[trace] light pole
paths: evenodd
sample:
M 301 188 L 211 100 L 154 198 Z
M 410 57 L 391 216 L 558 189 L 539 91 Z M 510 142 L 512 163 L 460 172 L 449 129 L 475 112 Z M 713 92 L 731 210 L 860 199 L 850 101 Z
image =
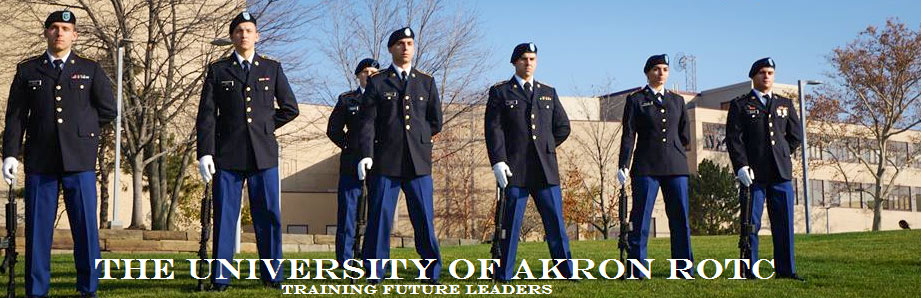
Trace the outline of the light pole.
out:
M 114 166 L 113 189 L 112 203 L 113 209 L 113 214 L 112 221 L 109 228 L 116 229 L 124 226 L 118 217 L 118 212 L 119 208 L 118 204 L 120 191 L 119 182 L 120 182 L 121 152 L 122 121 L 123 99 L 123 76 L 125 47 L 130 45 L 133 41 L 130 39 L 123 39 L 118 43 L 117 58 L 117 113 L 115 121 L 115 155 Z
M 803 180 L 803 192 L 804 198 L 806 234 L 811 234 L 810 206 L 811 205 L 809 191 L 810 190 L 808 174 L 808 142 L 807 144 L 808 134 L 806 128 L 807 111 L 806 108 L 804 94 L 803 90 L 805 85 L 818 85 L 823 83 L 821 81 L 809 80 L 798 80 L 798 95 L 801 118 L 801 127 L 803 134 L 803 138 L 801 146 L 802 156 Z

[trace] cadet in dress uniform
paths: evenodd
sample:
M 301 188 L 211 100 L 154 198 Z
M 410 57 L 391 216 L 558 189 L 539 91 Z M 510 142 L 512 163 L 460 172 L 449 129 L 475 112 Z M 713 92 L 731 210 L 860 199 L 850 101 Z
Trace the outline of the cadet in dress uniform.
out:
M 59 192 L 63 187 L 63 195 L 74 242 L 74 263 L 77 273 L 76 290 L 84 297 L 95 297 L 98 284 L 98 273 L 95 267 L 95 259 L 100 258 L 96 207 L 97 194 L 95 173 L 100 127 L 112 121 L 116 115 L 115 102 L 111 88 L 111 82 L 97 62 L 80 56 L 72 51 L 72 46 L 78 35 L 75 30 L 76 18 L 72 11 L 55 11 L 48 16 L 44 24 L 44 36 L 47 40 L 46 52 L 18 63 L 10 90 L 3 135 L 3 175 L 8 183 L 12 183 L 18 164 L 17 158 L 22 154 L 25 160 L 25 285 L 26 295 L 38 297 L 47 295 L 51 270 L 50 256 L 55 217 L 57 213 Z
M 618 182 L 623 186 L 628 177 L 632 177 L 632 187 L 633 195 L 630 220 L 634 228 L 628 236 L 629 245 L 628 258 L 642 260 L 647 259 L 647 244 L 652 212 L 660 187 L 663 194 L 669 224 L 672 259 L 685 259 L 693 262 L 688 219 L 688 178 L 689 172 L 685 149 L 689 142 L 689 132 L 687 111 L 683 97 L 664 88 L 669 72 L 669 61 L 667 55 L 663 54 L 649 57 L 643 69 L 648 81 L 646 86 L 627 96 L 622 121 L 623 126 L 619 160 Z M 627 276 L 641 278 L 631 265 Z
M 485 136 L 489 158 L 499 185 L 506 193 L 506 213 L 502 224 L 510 233 L 500 244 L 502 255 L 496 274 L 497 280 L 506 281 L 512 278 L 516 268 L 515 263 L 519 236 L 528 196 L 532 197 L 541 217 L 546 234 L 546 239 L 552 259 L 567 259 L 557 267 L 562 275 L 567 278 L 572 277 L 571 251 L 562 212 L 562 199 L 556 149 L 570 134 L 569 120 L 554 88 L 541 82 L 534 80 L 533 76 L 537 63 L 537 47 L 532 43 L 521 43 L 514 48 L 510 61 L 515 66 L 515 74 L 511 79 L 497 83 L 489 89 L 485 118 Z
M 255 43 L 259 38 L 255 18 L 246 11 L 236 16 L 230 24 L 230 34 L 235 49 L 234 53 L 209 65 L 203 88 L 197 119 L 197 152 L 201 174 L 205 181 L 215 180 L 213 184 L 214 203 L 213 255 L 215 259 L 233 260 L 237 221 L 240 213 L 243 182 L 247 184 L 251 210 L 260 259 L 282 259 L 282 249 L 278 167 L 278 146 L 274 131 L 292 120 L 299 114 L 295 97 L 279 62 L 255 54 Z M 213 291 L 225 291 L 230 282 L 228 271 L 216 261 L 212 275 Z M 281 274 L 271 279 L 264 264 L 260 263 L 260 275 L 267 287 L 280 288 Z
M 751 224 L 755 227 L 749 238 L 751 246 L 751 264 L 758 259 L 758 233 L 765 204 L 767 204 L 774 247 L 775 270 L 778 277 L 802 280 L 796 273 L 794 255 L 793 223 L 795 194 L 793 190 L 791 153 L 801 144 L 803 136 L 800 119 L 793 105 L 792 100 L 773 93 L 775 62 L 770 58 L 763 58 L 754 63 L 748 73 L 754 87 L 751 91 L 732 100 L 729 109 L 726 127 L 727 145 L 732 165 L 741 183 L 746 186 L 751 186 L 751 194 L 753 201 Z
M 371 196 L 369 201 L 368 225 L 362 253 L 365 259 L 389 259 L 391 226 L 400 189 L 405 195 L 410 218 L 414 231 L 416 252 L 423 258 L 436 260 L 426 269 L 427 283 L 437 283 L 442 265 L 438 243 L 433 224 L 433 186 L 431 173 L 433 137 L 442 130 L 442 113 L 438 90 L 433 77 L 412 66 L 415 44 L 413 31 L 407 27 L 395 31 L 389 36 L 387 47 L 393 58 L 393 64 L 369 79 L 360 110 L 362 117 L 360 143 L 361 159 L 358 166 L 359 179 L 364 179 L 369 169 L 371 174 L 369 183 Z M 382 268 L 378 262 L 378 278 L 382 273 Z M 368 279 L 372 283 L 378 283 L 378 279 Z M 372 269 L 365 267 L 366 272 Z
M 361 97 L 366 87 L 367 78 L 378 72 L 380 65 L 375 59 L 367 58 L 360 61 L 354 71 L 360 87 L 355 90 L 351 90 L 340 94 L 337 102 L 329 118 L 327 132 L 328 138 L 342 150 L 340 157 L 340 174 L 338 188 L 336 243 L 336 259 L 341 264 L 346 260 L 354 258 L 352 248 L 355 238 L 357 201 L 361 193 L 362 184 L 357 175 L 357 165 L 360 157 L 358 128 L 360 120 L 359 110 L 361 102 Z

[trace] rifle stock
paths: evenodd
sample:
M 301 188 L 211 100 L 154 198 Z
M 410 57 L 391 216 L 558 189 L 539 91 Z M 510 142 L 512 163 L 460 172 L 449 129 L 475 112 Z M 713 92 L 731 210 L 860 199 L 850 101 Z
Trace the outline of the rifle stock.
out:
M 208 258 L 207 244 L 209 240 L 212 227 L 211 228 L 212 200 L 212 195 L 211 182 L 207 182 L 205 188 L 205 192 L 201 204 L 201 230 L 200 245 L 198 253 L 199 260 L 198 265 L 198 271 L 200 275 L 204 270 L 203 266 L 207 266 L 204 260 Z M 198 281 L 198 291 L 206 291 L 206 285 L 204 280 L 200 279 Z
M 505 189 L 498 185 L 497 184 L 496 193 L 496 205 L 494 217 L 494 233 L 491 245 L 491 255 L 492 259 L 500 260 L 500 266 L 504 266 L 507 264 L 501 264 L 502 257 L 502 253 L 500 245 L 501 241 L 506 239 L 507 235 L 506 229 L 503 226 L 504 218 L 506 211 L 506 198 Z M 493 278 L 496 279 L 497 274 L 493 271 Z

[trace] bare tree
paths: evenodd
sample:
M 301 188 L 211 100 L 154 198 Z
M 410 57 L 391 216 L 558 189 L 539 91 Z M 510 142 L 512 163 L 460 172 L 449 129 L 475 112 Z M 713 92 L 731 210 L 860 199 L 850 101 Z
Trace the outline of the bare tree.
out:
M 872 230 L 879 230 L 881 222 L 881 209 L 895 186 L 895 182 L 905 168 L 919 158 L 919 154 L 910 154 L 907 149 L 894 149 L 893 138 L 919 127 L 921 123 L 921 34 L 895 19 L 890 19 L 882 29 L 871 25 L 847 45 L 835 49 L 829 58 L 835 72 L 828 76 L 838 85 L 826 88 L 816 101 L 810 103 L 810 111 L 826 144 L 823 150 L 840 177 L 850 182 L 865 174 L 873 179 L 872 188 L 862 190 L 873 198 L 872 207 L 874 214 Z
M 202 84 L 207 64 L 229 53 L 230 49 L 210 44 L 215 38 L 227 36 L 229 20 L 237 13 L 246 9 L 261 19 L 261 49 L 289 41 L 291 33 L 317 18 L 312 8 L 296 2 L 281 2 L 272 0 L 252 1 L 217 1 L 199 0 L 177 1 L 160 0 L 138 1 L 48 1 L 2 1 L 10 11 L 24 11 L 36 23 L 43 19 L 48 10 L 67 8 L 81 16 L 79 52 L 102 61 L 109 74 L 113 74 L 118 49 L 121 45 L 125 50 L 124 84 L 125 96 L 123 111 L 124 143 L 120 144 L 132 178 L 133 204 L 130 228 L 147 229 L 147 216 L 143 209 L 145 191 L 149 196 L 151 228 L 159 230 L 175 228 L 176 211 L 182 197 L 190 192 L 186 178 L 195 171 L 189 167 L 194 161 L 194 115 Z M 281 55 L 291 53 L 279 49 Z M 34 36 L 24 36 L 31 41 Z

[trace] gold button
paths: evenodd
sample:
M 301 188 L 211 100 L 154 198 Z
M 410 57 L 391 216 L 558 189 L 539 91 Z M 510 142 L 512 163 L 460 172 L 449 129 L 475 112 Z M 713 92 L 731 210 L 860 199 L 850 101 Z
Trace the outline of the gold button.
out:
M 666 132 L 666 128 L 664 128 L 661 130 L 664 134 Z
M 775 135 L 774 134 L 774 132 L 772 131 L 768 134 L 771 136 Z
M 54 99 L 57 101 L 61 101 L 61 97 L 59 96 L 58 96 Z
M 84 89 L 84 85 L 80 85 L 79 87 L 80 89 Z
M 536 129 L 536 125 L 532 124 L 531 127 L 532 129 Z
M 251 101 L 251 97 L 246 97 L 246 101 L 249 102 Z
M 419 100 L 422 101 L 425 99 L 423 97 L 419 97 Z
M 665 113 L 665 109 L 660 109 L 660 113 Z
M 665 138 L 663 138 L 662 141 L 664 143 L 668 140 Z
M 246 87 L 245 91 L 246 90 L 247 91 L 251 91 L 251 88 L 250 87 Z
M 773 127 L 773 123 L 769 123 L 769 127 Z
M 404 100 L 409 100 L 410 98 L 408 95 L 406 96 L 404 96 Z
M 251 107 L 247 107 L 246 110 L 247 112 L 251 112 L 252 108 L 251 110 Z
M 531 119 L 534 119 L 536 117 L 534 116 L 536 115 L 532 114 L 530 115 Z
M 549 109 L 549 105 L 546 105 L 546 108 Z
M 268 91 L 270 89 L 268 88 L 270 87 L 266 86 L 265 85 L 264 90 Z
M 410 130 L 410 125 L 405 125 L 405 129 L 408 130 Z
M 406 105 L 405 108 L 407 110 L 409 110 L 410 106 L 408 105 Z
M 665 117 L 664 119 L 663 117 L 662 122 L 665 123 L 666 121 Z
M 62 112 L 62 108 L 61 107 L 57 107 L 59 108 L 56 108 L 57 113 L 58 112 Z
M 247 118 L 247 122 L 250 123 L 252 122 L 252 118 Z
M 60 90 L 62 88 L 60 87 L 62 86 L 59 85 L 55 86 L 56 91 L 57 90 Z
M 536 140 L 537 138 L 536 134 L 535 136 L 534 134 L 532 137 L 533 140 Z
M 62 123 L 65 121 L 61 118 L 58 118 L 57 121 L 58 123 Z
M 771 145 L 775 145 L 775 141 L 773 140 L 771 140 Z
M 91 133 L 91 135 L 90 133 L 91 137 L 95 137 L 95 133 Z
M 405 115 L 405 119 L 408 120 L 410 119 L 410 116 L 409 115 Z

